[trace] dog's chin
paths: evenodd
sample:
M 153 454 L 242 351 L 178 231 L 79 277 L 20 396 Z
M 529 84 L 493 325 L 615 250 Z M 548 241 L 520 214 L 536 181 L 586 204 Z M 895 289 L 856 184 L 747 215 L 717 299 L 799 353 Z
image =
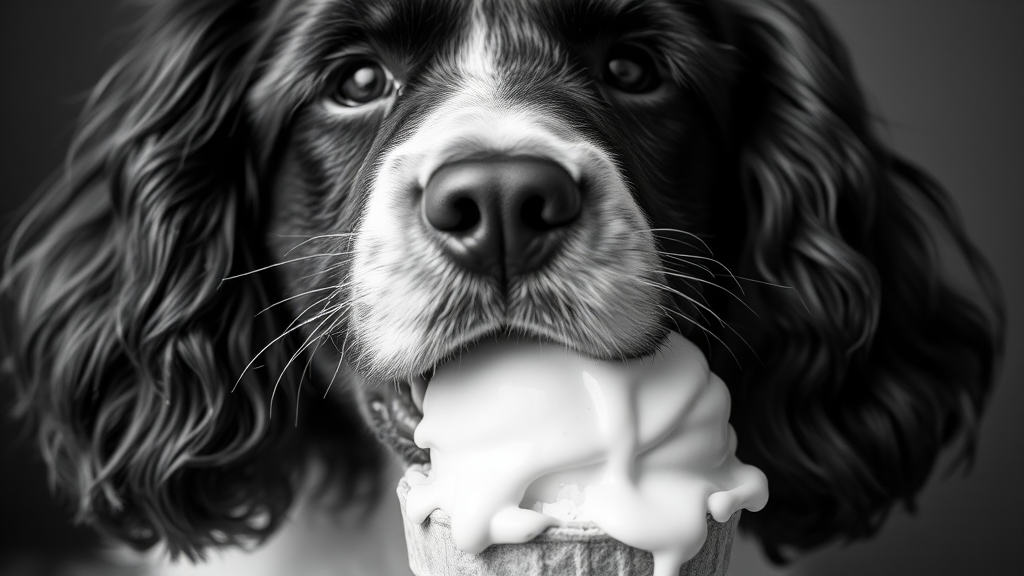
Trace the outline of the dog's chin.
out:
M 561 346 L 583 354 L 588 354 L 579 347 L 542 331 L 503 327 L 479 334 L 471 335 L 460 341 L 455 341 L 438 357 L 429 359 L 423 364 L 429 367 L 421 372 L 387 382 L 365 377 L 364 385 L 360 387 L 362 408 L 378 438 L 399 456 L 405 466 L 429 463 L 429 451 L 417 446 L 413 440 L 415 430 L 423 416 L 422 401 L 436 369 L 448 363 L 457 362 L 466 354 L 484 343 L 506 341 L 521 343 L 530 342 L 545 345 Z M 618 355 L 615 360 L 626 361 L 651 355 L 657 351 L 668 337 L 669 330 L 665 327 L 655 327 L 651 331 L 655 336 L 648 345 L 631 353 Z

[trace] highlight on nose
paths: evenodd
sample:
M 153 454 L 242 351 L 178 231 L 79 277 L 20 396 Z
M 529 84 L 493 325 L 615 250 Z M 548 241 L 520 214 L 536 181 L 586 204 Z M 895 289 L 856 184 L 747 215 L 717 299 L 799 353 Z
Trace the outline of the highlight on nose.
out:
M 423 214 L 428 225 L 442 234 L 442 243 L 447 253 L 460 265 L 475 272 L 492 275 L 503 280 L 510 274 L 519 274 L 537 269 L 555 253 L 562 238 L 561 232 L 578 218 L 583 204 L 579 187 L 567 171 L 554 162 L 539 158 L 517 157 L 501 157 L 458 161 L 443 165 L 431 177 L 423 193 Z

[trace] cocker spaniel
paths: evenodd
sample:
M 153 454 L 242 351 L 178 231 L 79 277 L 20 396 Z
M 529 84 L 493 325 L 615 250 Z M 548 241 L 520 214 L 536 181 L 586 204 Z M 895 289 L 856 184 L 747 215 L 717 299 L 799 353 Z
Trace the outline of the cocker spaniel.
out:
M 802 0 L 170 0 L 154 5 L 138 43 L 95 89 L 65 171 L 39 199 L 11 239 L 4 278 L 6 363 L 56 483 L 72 499 L 79 519 L 139 549 L 158 544 L 195 559 L 209 548 L 258 542 L 278 530 L 313 469 L 338 505 L 381 493 L 382 441 L 407 464 L 428 460 L 410 438 L 420 415 L 410 397 L 410 383 L 429 380 L 431 368 L 481 339 L 505 332 L 555 342 L 591 356 L 610 359 L 646 356 L 674 329 L 700 345 L 731 391 L 740 458 L 766 471 L 773 501 L 742 521 L 774 559 L 840 538 L 870 537 L 896 503 L 912 504 L 943 449 L 955 445 L 967 461 L 1003 338 L 999 289 L 938 185 L 879 140 L 841 43 L 816 9 Z M 940 243 L 972 270 L 977 286 L 954 286 L 938 257 Z

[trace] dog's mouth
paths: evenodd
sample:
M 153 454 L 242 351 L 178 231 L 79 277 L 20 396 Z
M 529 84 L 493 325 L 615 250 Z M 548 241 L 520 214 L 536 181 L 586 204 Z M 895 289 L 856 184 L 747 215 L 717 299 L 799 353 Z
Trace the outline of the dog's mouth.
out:
M 415 444 L 414 437 L 415 429 L 423 417 L 423 402 L 428 388 L 437 368 L 450 363 L 459 362 L 463 355 L 485 343 L 498 341 L 535 342 L 539 344 L 554 344 L 567 346 L 567 344 L 545 335 L 533 331 L 497 329 L 454 345 L 436 361 L 431 362 L 429 368 L 418 374 L 396 381 L 390 385 L 380 384 L 367 393 L 366 401 L 371 423 L 379 439 L 397 453 L 406 467 L 415 464 L 424 464 L 430 461 L 429 452 Z
M 556 345 L 574 349 L 573 345 L 537 331 L 503 328 L 486 332 L 453 345 L 435 361 L 429 362 L 429 367 L 421 372 L 389 383 L 380 383 L 365 391 L 364 406 L 368 411 L 370 422 L 379 440 L 395 452 L 401 459 L 405 467 L 417 464 L 430 463 L 429 451 L 417 446 L 414 440 L 415 431 L 423 416 L 424 398 L 437 369 L 444 365 L 460 361 L 464 355 L 483 344 L 504 341 L 521 343 L 525 341 L 545 345 Z

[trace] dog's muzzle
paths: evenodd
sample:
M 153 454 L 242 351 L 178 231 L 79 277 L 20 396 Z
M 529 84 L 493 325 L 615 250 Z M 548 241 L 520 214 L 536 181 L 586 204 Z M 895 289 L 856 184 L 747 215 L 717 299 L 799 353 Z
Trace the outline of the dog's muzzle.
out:
M 559 250 L 564 230 L 576 221 L 582 209 L 582 195 L 579 187 L 567 171 L 550 160 L 526 157 L 495 156 L 482 159 L 461 160 L 443 165 L 433 173 L 423 191 L 422 200 L 423 219 L 446 256 L 461 268 L 504 285 L 509 277 L 524 274 L 542 267 Z M 364 403 L 380 439 L 397 451 L 407 464 L 427 462 L 426 453 L 412 443 L 413 432 L 422 415 L 415 399 L 417 381 L 405 381 L 370 392 Z
M 540 112 L 473 97 L 468 103 L 455 98 L 410 127 L 410 135 L 381 155 L 351 248 L 349 362 L 363 379 L 361 406 L 378 436 L 408 463 L 424 462 L 428 456 L 411 441 L 420 413 L 411 396 L 412 384 L 486 338 L 502 335 L 554 343 L 596 359 L 634 358 L 652 351 L 668 333 L 664 325 L 664 284 L 652 231 L 615 159 L 616 155 L 565 123 Z

